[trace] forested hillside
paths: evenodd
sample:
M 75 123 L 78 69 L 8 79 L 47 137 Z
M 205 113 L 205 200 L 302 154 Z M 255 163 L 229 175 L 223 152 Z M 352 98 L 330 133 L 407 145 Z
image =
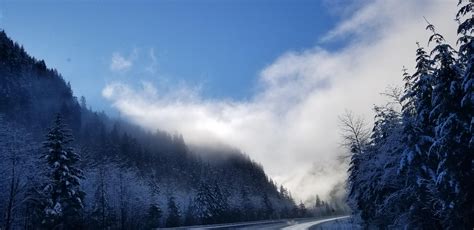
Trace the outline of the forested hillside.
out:
M 182 136 L 161 131 L 149 132 L 118 119 L 112 119 L 100 112 L 95 112 L 88 108 L 85 98 L 77 99 L 72 92 L 71 87 L 56 70 L 48 68 L 44 61 L 30 57 L 21 46 L 14 42 L 2 31 L 0 35 L 0 136 L 0 210 L 1 214 L 0 225 L 1 229 L 23 228 L 28 229 L 60 227 L 66 229 L 82 228 L 97 229 L 148 229 L 156 227 L 203 224 L 291 217 L 307 215 L 304 205 L 297 206 L 286 189 L 277 185 L 267 177 L 262 167 L 237 150 L 222 148 L 208 154 L 195 154 L 186 144 Z
M 473 78 L 474 48 L 473 32 L 474 28 L 474 4 L 472 0 L 459 0 L 459 10 L 455 18 L 459 22 L 457 47 L 446 42 L 434 25 L 428 24 L 427 29 L 431 34 L 429 41 L 430 51 L 418 44 L 416 51 L 416 69 L 412 75 L 404 71 L 403 78 L 405 82 L 404 90 L 391 89 L 387 94 L 392 100 L 386 105 L 374 107 L 376 115 L 372 130 L 368 130 L 362 120 L 349 113 L 342 117 L 346 144 L 351 153 L 348 184 L 349 190 L 349 203 L 353 210 L 354 214 L 365 228 L 392 229 L 472 229 L 474 225 L 474 177 L 473 173 L 474 165 L 474 82 Z

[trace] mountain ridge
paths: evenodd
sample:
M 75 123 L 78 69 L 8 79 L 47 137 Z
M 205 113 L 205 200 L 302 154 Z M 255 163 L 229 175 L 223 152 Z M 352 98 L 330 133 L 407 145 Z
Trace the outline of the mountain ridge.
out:
M 86 174 L 81 186 L 86 193 L 84 216 L 86 227 L 132 228 L 137 224 L 130 220 L 140 220 L 140 228 L 150 225 L 144 224 L 153 222 L 155 227 L 166 226 L 165 219 L 170 217 L 169 210 L 164 210 L 170 198 L 175 199 L 180 214 L 178 225 L 219 223 L 238 221 L 294 217 L 300 215 L 298 209 L 289 192 L 282 186 L 278 187 L 264 172 L 263 167 L 238 150 L 222 148 L 213 151 L 228 157 L 212 159 L 191 151 L 181 135 L 172 135 L 163 131 L 150 132 L 122 120 L 109 118 L 104 112 L 95 112 L 88 108 L 85 97 L 75 97 L 69 83 L 54 69 L 48 68 L 45 62 L 29 56 L 22 46 L 10 39 L 4 31 L 0 31 L 0 105 L 1 123 L 5 130 L 20 130 L 26 136 L 32 136 L 27 144 L 34 146 L 32 153 L 21 155 L 36 168 L 43 168 L 43 162 L 29 159 L 33 156 L 39 156 L 42 151 L 40 144 L 56 114 L 60 114 L 72 132 L 75 139 L 73 146 L 83 158 L 81 166 Z M 18 197 L 27 197 L 28 188 L 36 186 L 42 178 L 27 179 L 31 174 L 10 175 L 25 184 L 25 189 L 15 191 Z M 154 223 L 144 207 L 158 207 L 160 215 Z M 100 203 L 98 195 L 99 190 L 107 188 L 108 204 Z M 18 199 L 19 210 L 16 214 L 18 220 L 29 207 Z M 98 208 L 108 211 L 102 213 L 101 221 L 97 221 L 95 215 Z M 4 168 L 21 167 L 8 161 L 3 161 Z M 4 207 L 8 197 L 0 197 L 0 208 Z M 198 195 L 204 193 L 211 193 L 203 202 Z M 6 158 L 8 151 L 1 149 L 2 158 Z M 211 208 L 217 203 L 222 206 L 219 210 Z M 124 183 L 129 187 L 125 192 L 121 189 Z M 0 187 L 7 188 L 9 183 L 5 181 Z M 34 226 L 35 222 L 21 223 Z M 114 173 L 105 175 L 103 170 Z M 125 195 L 129 196 L 126 201 L 122 200 Z

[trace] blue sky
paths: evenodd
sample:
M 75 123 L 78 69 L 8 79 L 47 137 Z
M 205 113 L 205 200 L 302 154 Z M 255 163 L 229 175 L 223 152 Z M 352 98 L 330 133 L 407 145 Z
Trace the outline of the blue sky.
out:
M 426 46 L 429 32 L 425 30 L 426 22 L 420 15 L 430 20 L 452 45 L 456 40 L 456 23 L 452 20 L 456 12 L 456 4 L 446 0 L 313 0 L 244 0 L 184 1 L 180 0 L 131 3 L 105 0 L 58 3 L 54 2 L 0 1 L 0 26 L 16 41 L 24 45 L 27 51 L 36 57 L 45 59 L 49 66 L 57 68 L 72 85 L 77 96 L 85 95 L 94 109 L 103 109 L 110 113 L 118 110 L 122 117 L 149 130 L 159 129 L 183 134 L 187 143 L 201 145 L 221 143 L 239 148 L 262 165 L 273 179 L 289 188 L 297 199 L 305 199 L 316 194 L 326 198 L 334 186 L 346 180 L 346 165 L 340 163 L 339 156 L 345 153 L 340 145 L 341 141 L 338 116 L 349 110 L 371 122 L 373 118 L 372 106 L 384 104 L 388 101 L 380 94 L 388 85 L 402 86 L 401 70 L 404 65 L 412 72 L 417 41 Z
M 288 50 L 303 50 L 314 46 L 320 37 L 337 23 L 334 13 L 330 15 L 326 1 L 292 0 L 270 0 L 178 1 L 160 1 L 115 2 L 109 1 L 18 1 L 0 1 L 0 25 L 12 39 L 23 45 L 31 55 L 45 60 L 49 67 L 57 68 L 71 84 L 76 95 L 84 95 L 95 109 L 110 110 L 109 104 L 101 97 L 101 92 L 107 83 L 118 81 L 139 85 L 141 81 L 153 82 L 159 89 L 166 92 L 181 84 L 200 87 L 202 96 L 209 98 L 228 98 L 234 100 L 245 100 L 255 94 L 259 72 Z M 130 66 L 112 69 L 111 62 L 114 56 L 130 62 Z

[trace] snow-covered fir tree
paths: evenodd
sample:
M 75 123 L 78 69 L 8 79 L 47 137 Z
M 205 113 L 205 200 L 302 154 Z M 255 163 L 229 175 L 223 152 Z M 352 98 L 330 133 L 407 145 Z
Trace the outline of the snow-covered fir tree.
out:
M 151 204 L 149 208 L 148 208 L 146 224 L 146 227 L 152 229 L 160 227 L 160 220 L 162 216 L 162 212 L 160 208 L 157 204 Z
M 430 205 L 435 200 L 440 200 L 433 196 L 435 193 L 436 187 L 433 178 L 437 165 L 437 161 L 430 156 L 429 151 L 434 139 L 434 123 L 430 118 L 430 113 L 432 109 L 433 73 L 434 69 L 433 62 L 422 46 L 417 43 L 416 58 L 416 69 L 413 75 L 405 74 L 405 91 L 402 97 L 402 106 L 403 128 L 402 142 L 404 146 L 400 162 L 399 169 L 400 175 L 404 177 L 405 183 L 413 186 L 406 187 L 404 192 L 406 201 L 409 205 L 406 217 L 409 224 L 412 227 L 428 226 L 433 225 L 439 226 L 439 222 L 435 217 L 436 208 Z
M 41 225 L 49 229 L 76 229 L 81 228 L 81 222 L 83 205 L 83 201 L 85 194 L 80 188 L 80 182 L 83 177 L 83 173 L 77 166 L 79 159 L 79 155 L 74 152 L 70 145 L 72 138 L 68 131 L 65 128 L 60 115 L 57 115 L 53 125 L 48 134 L 46 140 L 43 145 L 45 150 L 44 158 L 47 164 L 49 180 L 44 187 L 43 192 L 45 200 L 43 202 L 44 207 L 42 211 L 42 218 Z
M 195 198 L 196 212 L 196 216 L 200 222 L 204 224 L 211 223 L 214 216 L 212 212 L 213 206 L 212 202 L 213 202 L 212 192 L 210 186 L 205 182 L 201 182 L 198 189 L 197 194 Z
M 196 219 L 196 206 L 193 200 L 194 199 L 189 198 L 188 200 L 188 204 L 186 210 L 184 214 L 184 225 L 188 226 L 190 225 L 194 225 L 192 224 L 197 223 Z
M 168 205 L 167 203 L 168 209 L 168 215 L 166 221 L 166 227 L 176 227 L 180 225 L 181 220 L 181 214 L 178 206 L 175 201 L 175 198 L 172 196 L 171 195 L 168 199 Z
M 243 220 L 247 221 L 255 219 L 255 208 L 249 196 L 249 194 L 246 187 L 242 187 L 240 193 L 240 207 L 239 207 L 241 215 Z
M 463 113 L 461 106 L 461 102 L 463 95 L 461 86 L 462 82 L 461 76 L 462 72 L 456 65 L 456 60 L 455 51 L 450 45 L 445 42 L 443 37 L 435 31 L 433 25 L 428 25 L 433 33 L 429 40 L 437 45 L 433 48 L 432 54 L 436 67 L 433 74 L 434 82 L 432 101 L 433 107 L 430 114 L 430 118 L 435 125 L 435 134 L 434 141 L 429 151 L 430 159 L 437 162 L 436 171 L 431 174 L 431 180 L 435 181 L 438 189 L 432 189 L 433 205 L 438 211 L 440 216 L 445 225 L 452 220 L 443 219 L 448 217 L 458 223 L 457 217 L 453 215 L 459 204 L 455 202 L 460 191 L 459 176 L 460 169 L 458 168 L 465 155 L 468 154 L 466 147 L 469 143 L 463 143 L 461 136 L 464 130 L 462 119 Z
M 429 115 L 432 109 L 431 102 L 432 98 L 433 76 L 432 78 L 433 67 L 433 63 L 429 56 L 424 49 L 418 45 L 416 52 L 416 69 L 414 75 L 404 74 L 405 86 L 405 92 L 401 99 L 402 101 L 402 114 L 404 126 L 404 136 L 403 136 L 406 147 L 403 153 L 403 160 L 401 166 L 402 170 L 404 166 L 413 162 L 427 154 L 432 143 L 433 131 L 433 126 L 429 118 Z
M 227 215 L 229 211 L 229 205 L 227 199 L 226 191 L 216 181 L 212 187 L 213 187 L 212 192 L 212 201 L 210 201 L 214 204 L 212 206 L 211 211 L 213 214 L 213 218 L 215 222 L 224 221 L 227 219 Z
M 265 219 L 273 219 L 274 209 L 273 205 L 271 201 L 266 193 L 264 193 L 262 199 L 262 205 L 261 205 L 263 209 L 263 214 Z
M 105 229 L 111 226 L 113 221 L 113 214 L 112 209 L 110 205 L 108 190 L 106 181 L 106 168 L 102 165 L 98 166 L 97 175 L 97 181 L 96 190 L 94 196 L 94 201 L 92 209 L 91 217 L 93 221 L 93 224 L 95 228 Z
M 416 69 L 414 75 L 404 74 L 405 92 L 401 99 L 402 105 L 400 118 L 393 119 L 392 112 L 376 109 L 376 117 L 372 134 L 365 143 L 358 141 L 360 126 L 356 119 L 343 119 L 343 130 L 348 150 L 352 152 L 348 180 L 349 191 L 348 200 L 355 215 L 365 227 L 423 229 L 472 229 L 474 225 L 472 218 L 474 210 L 473 205 L 473 141 L 474 115 L 473 68 L 473 16 L 474 0 L 459 0 L 459 10 L 456 17 L 459 22 L 458 35 L 458 52 L 446 42 L 442 35 L 436 32 L 433 25 L 429 24 L 427 28 L 433 32 L 428 41 L 434 46 L 429 56 L 422 47 L 418 47 L 416 54 Z
M 458 218 L 452 219 L 448 219 L 448 221 L 457 221 L 465 223 L 464 227 L 474 226 L 474 220 L 470 217 L 474 216 L 474 209 L 472 205 L 474 202 L 474 175 L 473 157 L 474 147 L 474 57 L 474 40 L 473 36 L 474 24 L 474 1 L 470 0 L 460 0 L 458 4 L 459 8 L 456 18 L 460 23 L 458 29 L 459 59 L 458 64 L 462 74 L 462 93 L 460 118 L 462 125 L 461 133 L 459 135 L 463 150 L 463 155 L 455 157 L 458 165 L 454 164 L 448 170 L 455 175 L 460 187 L 459 192 L 453 201 L 456 205 L 453 215 Z
M 0 145 L 22 147 L 13 151 L 1 151 L 0 171 L 4 176 L 0 182 L 0 229 L 16 228 L 20 226 L 30 229 L 37 228 L 45 218 L 45 208 L 48 207 L 48 221 L 43 222 L 48 229 L 51 225 L 65 226 L 61 223 L 54 223 L 64 212 L 55 213 L 53 207 L 59 208 L 66 201 L 58 199 L 53 203 L 51 187 L 56 184 L 52 178 L 52 169 L 39 161 L 39 153 L 43 152 L 40 144 L 44 139 L 44 131 L 59 110 L 64 122 L 67 123 L 75 137 L 74 146 L 81 154 L 82 160 L 74 165 L 76 169 L 81 167 L 87 178 L 81 180 L 80 188 L 88 194 L 81 200 L 84 208 L 79 212 L 84 228 L 91 229 L 103 228 L 122 229 L 137 227 L 157 226 L 155 204 L 163 209 L 163 215 L 159 221 L 159 228 L 165 224 L 167 195 L 179 196 L 179 203 L 188 218 L 186 224 L 195 225 L 203 222 L 212 223 L 221 223 L 248 219 L 255 220 L 264 218 L 262 203 L 262 197 L 265 192 L 274 205 L 274 214 L 275 218 L 292 217 L 296 215 L 292 210 L 296 206 L 290 194 L 284 195 L 279 193 L 277 187 L 268 177 L 261 166 L 239 150 L 226 148 L 211 150 L 203 150 L 204 155 L 191 150 L 180 135 L 173 135 L 160 130 L 152 132 L 143 129 L 124 120 L 109 117 L 103 112 L 94 112 L 82 97 L 73 94 L 71 87 L 57 71 L 48 67 L 44 61 L 36 59 L 28 55 L 22 46 L 11 40 L 4 31 L 0 31 L 0 112 L 15 130 L 27 129 L 19 135 L 25 137 L 26 133 L 31 134 L 31 140 L 26 140 L 18 145 L 9 138 L 0 138 Z M 150 181 L 156 187 L 163 187 L 172 194 L 157 194 L 154 198 L 150 198 Z M 197 196 L 195 191 L 199 191 L 199 181 L 206 181 L 207 191 L 206 196 Z M 240 189 L 244 187 L 245 191 L 243 206 L 238 201 L 241 196 Z M 210 155 L 231 156 L 216 160 Z M 70 143 L 61 143 L 66 153 Z M 185 206 L 182 200 L 189 200 L 191 205 Z M 193 202 L 203 197 L 205 202 Z M 42 191 L 46 184 L 50 185 L 46 191 Z M 47 179 L 43 171 L 49 171 Z M 102 166 L 104 171 L 100 172 Z

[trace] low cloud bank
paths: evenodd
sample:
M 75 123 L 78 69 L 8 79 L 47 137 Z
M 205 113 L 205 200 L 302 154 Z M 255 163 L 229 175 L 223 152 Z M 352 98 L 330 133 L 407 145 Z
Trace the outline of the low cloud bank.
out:
M 424 30 L 426 23 L 422 17 L 426 17 L 444 34 L 452 34 L 456 27 L 454 20 L 449 20 L 456 13 L 456 2 L 442 0 L 432 1 L 425 0 L 413 1 L 381 0 L 377 1 L 363 1 L 351 17 L 344 20 L 335 28 L 320 38 L 320 45 L 303 51 L 287 51 L 259 73 L 259 87 L 261 91 L 248 100 L 242 101 L 207 99 L 201 96 L 198 89 L 187 87 L 180 87 L 171 92 L 161 93 L 151 82 L 142 82 L 142 86 L 137 88 L 120 82 L 109 83 L 103 90 L 103 96 L 112 102 L 113 106 L 135 123 L 152 130 L 157 128 L 169 131 L 182 133 L 187 141 L 193 144 L 205 144 L 224 143 L 238 148 L 249 154 L 252 159 L 262 163 L 267 173 L 278 182 L 288 187 L 296 198 L 304 200 L 316 194 L 327 198 L 333 187 L 338 185 L 346 178 L 345 167 L 337 158 L 343 151 L 340 146 L 340 135 L 338 127 L 338 116 L 347 109 L 372 119 L 371 105 L 383 103 L 385 99 L 378 94 L 388 85 L 401 85 L 402 66 L 413 67 L 415 50 L 417 41 L 426 46 L 429 33 Z M 346 44 L 343 48 L 336 51 L 324 49 L 325 43 L 342 39 Z M 448 37 L 448 42 L 456 39 Z

